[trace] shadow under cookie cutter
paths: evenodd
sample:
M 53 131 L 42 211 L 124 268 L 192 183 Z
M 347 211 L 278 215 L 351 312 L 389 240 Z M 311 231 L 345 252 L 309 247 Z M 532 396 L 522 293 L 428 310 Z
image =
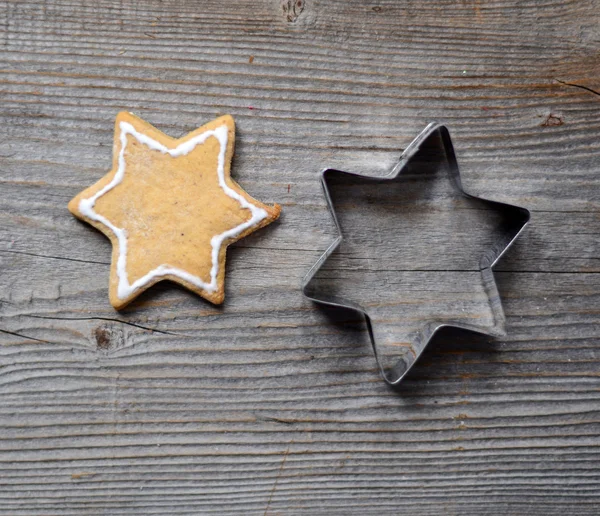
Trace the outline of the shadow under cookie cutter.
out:
M 302 282 L 302 293 L 312 301 L 329 306 L 353 310 L 361 314 L 364 318 L 377 363 L 384 380 L 390 385 L 394 386 L 398 385 L 415 363 L 437 331 L 444 327 L 453 327 L 497 337 L 506 335 L 505 324 L 505 317 L 492 269 L 517 238 L 530 220 L 530 213 L 527 209 L 470 195 L 463 189 L 456 157 L 448 129 L 443 125 L 431 123 L 415 138 L 402 154 L 397 165 L 385 176 L 373 176 L 330 169 L 325 169 L 321 174 L 321 181 L 324 192 L 338 235 L 334 241 L 307 273 Z M 446 321 L 442 322 L 430 321 L 413 340 L 410 353 L 405 353 L 392 368 L 385 368 L 379 354 L 371 319 L 366 309 L 356 302 L 323 293 L 313 288 L 312 281 L 319 270 L 343 240 L 342 230 L 333 203 L 327 181 L 327 176 L 332 173 L 381 182 L 397 181 L 424 144 L 434 137 L 439 145 L 447 165 L 450 181 L 454 189 L 465 197 L 485 204 L 503 215 L 506 224 L 504 232 L 483 255 L 479 262 L 482 283 L 487 296 L 494 323 L 490 326 L 480 326 L 463 322 Z

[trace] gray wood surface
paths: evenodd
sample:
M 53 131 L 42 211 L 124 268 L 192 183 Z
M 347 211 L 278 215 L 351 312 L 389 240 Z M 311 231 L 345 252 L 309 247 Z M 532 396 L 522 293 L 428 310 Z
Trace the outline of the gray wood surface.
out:
M 600 2 L 593 0 L 435 0 L 263 0 L 215 1 L 21 0 L 0 3 L 0 515 L 393 514 L 438 515 L 597 515 L 600 501 Z M 398 393 L 388 389 L 379 377 L 363 326 L 343 313 L 326 313 L 301 297 L 301 277 L 335 236 L 317 176 L 323 167 L 381 174 L 390 169 L 403 148 L 433 119 L 447 124 L 453 134 L 465 186 L 471 193 L 528 207 L 534 216 L 531 225 L 496 273 L 506 312 L 508 337 L 497 340 L 448 330 L 436 339 Z M 226 304 L 220 309 L 173 285 L 159 284 L 120 314 L 107 301 L 109 241 L 94 229 L 75 220 L 65 208 L 68 200 L 110 168 L 114 116 L 121 109 L 131 110 L 174 137 L 182 135 L 220 114 L 231 113 L 238 124 L 233 176 L 255 197 L 283 204 L 282 221 L 247 238 L 229 250 Z M 440 296 L 452 303 L 453 293 L 464 293 L 457 273 L 438 276 Z M 427 257 L 432 243 L 415 231 L 415 257 Z M 396 264 L 419 286 L 409 254 L 408 263 Z

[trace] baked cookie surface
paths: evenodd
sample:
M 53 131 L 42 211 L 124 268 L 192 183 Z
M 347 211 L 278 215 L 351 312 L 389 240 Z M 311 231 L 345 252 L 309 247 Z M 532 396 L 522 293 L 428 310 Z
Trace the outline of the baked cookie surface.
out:
M 131 113 L 121 112 L 116 118 L 112 170 L 95 184 L 78 194 L 68 205 L 70 212 L 100 230 L 111 240 L 113 247 L 109 287 L 110 302 L 116 310 L 123 308 L 145 290 L 159 281 L 170 280 L 180 284 L 215 304 L 223 303 L 226 250 L 227 246 L 277 219 L 280 213 L 280 205 L 268 206 L 254 199 L 230 178 L 230 165 L 234 150 L 235 126 L 232 116 L 223 116 L 178 139 L 171 138 Z

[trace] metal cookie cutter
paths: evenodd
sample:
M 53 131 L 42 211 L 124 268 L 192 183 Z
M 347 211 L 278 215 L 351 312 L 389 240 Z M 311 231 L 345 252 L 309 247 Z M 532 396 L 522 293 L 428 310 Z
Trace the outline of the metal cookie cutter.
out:
M 448 129 L 443 125 L 431 123 L 414 140 L 402 154 L 398 163 L 385 177 L 376 177 L 330 169 L 324 170 L 321 174 L 322 186 L 338 235 L 334 241 L 308 272 L 302 281 L 302 291 L 306 297 L 320 304 L 353 310 L 363 315 L 378 366 L 385 381 L 392 386 L 398 385 L 415 363 L 437 331 L 444 327 L 455 327 L 497 337 L 505 335 L 505 317 L 492 269 L 517 238 L 529 221 L 530 213 L 527 209 L 469 195 L 462 187 L 458 165 Z M 399 360 L 395 358 L 391 367 L 385 367 L 380 356 L 380 351 L 375 335 L 372 318 L 369 314 L 369 309 L 354 301 L 315 288 L 315 276 L 321 268 L 343 241 L 342 229 L 335 210 L 328 184 L 330 175 L 359 179 L 366 182 L 389 183 L 399 180 L 406 175 L 406 171 L 417 154 L 427 145 L 435 145 L 437 159 L 444 160 L 452 190 L 461 198 L 469 199 L 502 216 L 502 235 L 495 235 L 492 243 L 479 259 L 479 270 L 482 287 L 490 307 L 492 324 L 486 325 L 479 325 L 468 322 L 451 320 L 439 321 L 429 321 L 422 329 L 412 336 L 410 344 L 404 350 Z

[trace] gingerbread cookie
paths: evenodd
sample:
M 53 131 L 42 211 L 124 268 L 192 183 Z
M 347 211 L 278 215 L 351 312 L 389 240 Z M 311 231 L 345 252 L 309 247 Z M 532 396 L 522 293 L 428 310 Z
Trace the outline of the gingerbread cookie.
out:
M 180 284 L 215 304 L 223 303 L 226 250 L 227 246 L 277 219 L 281 209 L 279 205 L 268 206 L 254 199 L 230 178 L 230 166 L 234 148 L 235 127 L 232 116 L 223 116 L 178 139 L 171 138 L 131 113 L 121 112 L 116 119 L 112 170 L 95 184 L 77 195 L 68 205 L 70 211 L 105 234 L 113 244 L 109 289 L 110 302 L 117 310 L 124 307 L 146 289 L 161 280 L 170 280 Z

